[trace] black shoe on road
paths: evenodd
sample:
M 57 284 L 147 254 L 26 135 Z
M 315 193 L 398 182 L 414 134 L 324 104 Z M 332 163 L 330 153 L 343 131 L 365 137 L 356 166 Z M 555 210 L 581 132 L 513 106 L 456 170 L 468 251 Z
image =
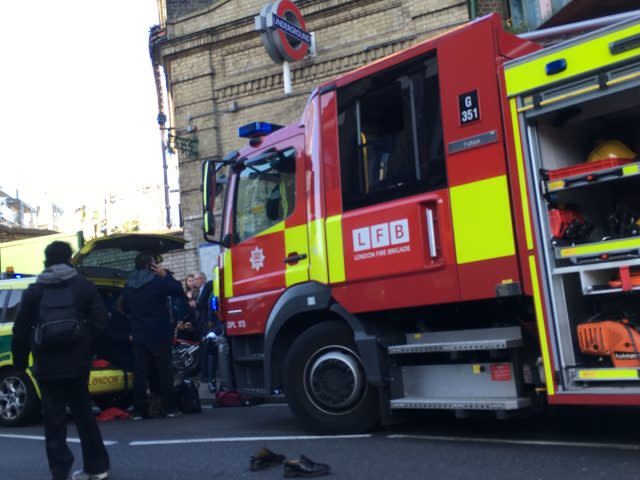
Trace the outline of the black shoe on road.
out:
M 250 470 L 255 471 L 262 470 L 274 465 L 281 464 L 285 459 L 284 455 L 281 455 L 273 452 L 266 448 L 261 448 L 256 455 L 251 457 L 250 462 Z
M 330 466 L 327 464 L 313 462 L 313 461 L 303 455 L 302 454 L 298 460 L 287 460 L 284 464 L 284 477 L 314 477 L 325 476 L 330 473 Z

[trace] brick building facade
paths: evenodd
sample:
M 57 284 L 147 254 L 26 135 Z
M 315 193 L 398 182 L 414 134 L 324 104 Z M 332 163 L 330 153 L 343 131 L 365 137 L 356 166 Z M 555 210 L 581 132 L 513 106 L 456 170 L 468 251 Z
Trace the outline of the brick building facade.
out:
M 318 54 L 292 65 L 293 94 L 285 96 L 283 91 L 282 67 L 273 63 L 268 56 L 254 27 L 254 18 L 268 0 L 160 0 L 160 18 L 166 21 L 166 35 L 159 35 L 153 42 L 154 57 L 165 73 L 170 103 L 169 122 L 175 135 L 198 139 L 198 155 L 190 158 L 179 153 L 180 196 L 185 238 L 188 242 L 183 264 L 185 272 L 198 270 L 197 246 L 204 241 L 201 229 L 201 162 L 206 159 L 222 157 L 226 152 L 242 147 L 245 141 L 237 137 L 237 126 L 258 120 L 286 125 L 300 115 L 312 88 L 322 82 L 469 21 L 468 2 L 459 0 L 297 0 L 296 4 L 303 13 L 309 31 L 315 32 Z
M 477 0 L 477 16 L 483 16 L 492 12 L 496 12 L 500 14 L 502 18 L 506 20 L 510 17 L 509 10 L 509 5 L 507 0 Z

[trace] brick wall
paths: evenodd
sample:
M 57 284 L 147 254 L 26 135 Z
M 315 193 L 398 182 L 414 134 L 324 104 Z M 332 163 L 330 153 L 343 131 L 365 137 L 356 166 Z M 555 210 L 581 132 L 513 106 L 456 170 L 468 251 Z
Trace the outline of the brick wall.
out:
M 166 0 L 167 18 L 172 19 L 177 18 L 201 9 L 210 5 L 217 0 Z
M 317 84 L 402 49 L 468 21 L 467 1 L 453 0 L 296 0 L 304 16 L 308 30 L 315 32 L 317 41 L 317 56 L 292 64 L 293 94 L 289 97 L 283 96 L 282 67 L 273 63 L 266 53 L 254 28 L 254 19 L 267 0 L 219 0 L 179 18 L 168 17 L 167 40 L 159 47 L 161 60 L 167 76 L 169 93 L 173 105 L 172 126 L 181 131 L 190 126 L 196 129 L 199 142 L 199 159 L 191 159 L 179 154 L 180 193 L 185 238 L 188 242 L 182 261 L 184 271 L 195 271 L 197 264 L 197 245 L 204 241 L 201 229 L 201 159 L 219 156 L 244 145 L 245 141 L 237 137 L 237 127 L 248 122 L 259 120 L 282 124 L 290 123 L 299 117 L 311 91 Z M 166 5 L 180 3 L 184 8 L 208 2 L 170 2 Z
M 483 16 L 492 12 L 496 12 L 500 14 L 504 20 L 505 19 L 509 18 L 508 0 L 478 0 L 477 5 L 477 16 Z
M 47 235 L 55 234 L 56 232 L 49 230 L 30 229 L 26 228 L 18 227 L 12 227 L 0 225 L 0 243 L 5 242 L 24 239 L 37 237 Z

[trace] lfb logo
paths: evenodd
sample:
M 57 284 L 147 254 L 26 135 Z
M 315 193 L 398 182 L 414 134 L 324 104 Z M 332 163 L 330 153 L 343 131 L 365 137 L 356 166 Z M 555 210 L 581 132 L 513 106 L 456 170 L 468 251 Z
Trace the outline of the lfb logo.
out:
M 366 250 L 385 247 L 392 245 L 398 245 L 410 242 L 410 237 L 408 221 L 406 218 L 400 220 L 378 224 L 368 227 L 361 228 L 353 230 L 353 242 L 354 252 L 364 251 Z

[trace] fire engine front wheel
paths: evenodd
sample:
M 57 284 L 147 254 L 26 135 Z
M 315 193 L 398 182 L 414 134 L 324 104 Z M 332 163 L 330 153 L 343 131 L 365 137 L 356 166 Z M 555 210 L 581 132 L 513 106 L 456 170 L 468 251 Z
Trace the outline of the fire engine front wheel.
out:
M 298 337 L 289 350 L 284 366 L 284 386 L 288 404 L 293 412 L 309 430 L 321 433 L 356 433 L 370 430 L 377 424 L 379 416 L 376 390 L 368 385 L 364 368 L 358 355 L 351 330 L 341 323 L 331 321 L 315 325 Z

